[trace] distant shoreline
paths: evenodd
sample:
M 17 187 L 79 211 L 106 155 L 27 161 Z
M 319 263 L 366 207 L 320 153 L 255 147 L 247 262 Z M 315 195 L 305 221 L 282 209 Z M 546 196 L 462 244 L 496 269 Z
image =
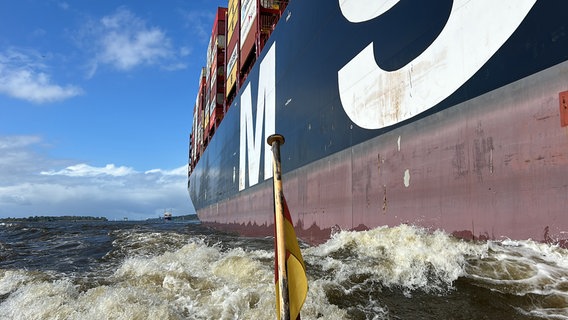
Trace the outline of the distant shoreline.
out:
M 0 218 L 0 222 L 40 222 L 61 221 L 108 221 L 107 217 L 102 217 L 80 216 L 33 216 L 35 217 L 19 218 Z
M 64 221 L 73 222 L 96 221 L 101 221 L 105 222 L 110 220 L 105 217 L 79 216 L 32 216 L 34 217 L 16 218 L 9 217 L 7 218 L 0 218 L 0 223 L 13 222 L 49 222 Z M 188 214 L 190 215 L 174 216 L 172 217 L 171 221 L 185 221 L 183 220 L 192 221 L 199 221 L 197 214 Z M 163 217 L 158 218 L 151 218 L 144 220 L 139 221 L 164 221 Z M 129 219 L 125 219 L 126 222 Z
M 197 214 L 190 214 L 188 215 L 176 216 L 172 216 L 171 221 L 179 221 L 186 220 L 188 221 L 199 220 Z M 158 218 L 151 218 L 145 220 L 147 221 L 160 221 L 165 219 L 162 217 Z

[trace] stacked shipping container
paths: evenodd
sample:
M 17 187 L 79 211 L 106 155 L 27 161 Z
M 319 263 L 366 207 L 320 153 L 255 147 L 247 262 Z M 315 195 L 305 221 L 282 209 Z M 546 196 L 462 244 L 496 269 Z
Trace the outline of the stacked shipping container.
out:
M 240 76 L 239 78 L 240 70 L 239 66 L 240 64 L 240 31 L 240 0 L 229 0 L 229 4 L 227 22 L 227 51 L 226 49 L 227 57 L 227 70 L 226 93 L 226 109 L 229 107 L 237 93 L 238 89 L 240 86 Z
M 252 67 L 273 30 L 281 15 L 288 3 L 288 0 L 241 0 L 240 13 L 240 66 L 241 80 L 244 81 L 249 72 Z
M 206 76 L 206 69 L 202 67 L 197 95 L 194 107 L 192 129 L 190 136 L 189 161 L 188 174 L 190 174 L 201 156 L 205 148 L 203 136 L 204 136 L 205 100 Z
M 218 8 L 213 27 L 207 53 L 207 67 L 203 69 L 200 79 L 200 84 L 198 94 L 194 108 L 193 128 L 190 137 L 189 163 L 188 174 L 192 171 L 223 118 L 224 114 L 231 105 L 247 75 L 254 64 L 284 10 L 288 4 L 288 0 L 228 0 L 228 8 Z
M 226 44 L 225 37 L 226 31 L 225 24 L 227 12 L 227 8 L 218 8 L 212 31 L 207 54 L 207 93 L 208 125 L 206 128 L 206 139 L 209 141 L 223 117 L 224 113 L 225 89 L 225 50 Z

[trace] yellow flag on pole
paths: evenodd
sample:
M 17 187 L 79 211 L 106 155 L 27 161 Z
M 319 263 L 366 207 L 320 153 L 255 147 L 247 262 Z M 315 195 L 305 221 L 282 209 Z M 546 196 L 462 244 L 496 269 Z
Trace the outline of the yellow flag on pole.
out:
M 286 268 L 288 284 L 289 297 L 290 319 L 300 319 L 300 311 L 307 296 L 308 286 L 307 278 L 305 270 L 305 266 L 298 243 L 288 207 L 285 198 L 282 196 L 284 221 L 284 234 L 286 253 Z M 278 318 L 280 320 L 280 298 L 278 272 L 278 262 L 276 253 L 275 266 L 276 302 Z M 278 246 L 275 243 L 275 248 Z

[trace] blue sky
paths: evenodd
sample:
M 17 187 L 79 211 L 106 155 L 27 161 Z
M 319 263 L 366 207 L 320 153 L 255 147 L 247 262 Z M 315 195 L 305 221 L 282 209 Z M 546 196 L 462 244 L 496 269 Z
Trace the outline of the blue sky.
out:
M 0 2 L 0 218 L 42 215 L 81 215 L 104 216 L 110 219 L 144 219 L 158 216 L 166 209 L 172 209 L 175 216 L 194 212 L 186 190 L 187 174 L 188 138 L 201 67 L 205 65 L 206 50 L 217 6 L 226 6 L 228 0 L 177 0 L 155 1 L 129 0 L 125 1 L 103 0 L 78 1 L 46 0 L 8 0 Z

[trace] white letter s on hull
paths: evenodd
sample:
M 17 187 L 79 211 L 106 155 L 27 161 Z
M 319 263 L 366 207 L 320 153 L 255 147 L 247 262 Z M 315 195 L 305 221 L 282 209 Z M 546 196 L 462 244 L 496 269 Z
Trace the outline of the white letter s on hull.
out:
M 366 129 L 379 129 L 408 119 L 434 106 L 452 94 L 478 71 L 508 39 L 518 27 L 537 0 L 455 0 L 448 21 L 439 36 L 426 50 L 407 65 L 398 70 L 390 72 L 381 69 L 376 63 L 372 42 L 338 72 L 338 81 L 340 98 L 345 112 L 356 125 Z M 397 0 L 370 1 L 365 0 L 339 0 L 342 13 L 351 22 L 365 21 L 379 16 L 396 4 Z

